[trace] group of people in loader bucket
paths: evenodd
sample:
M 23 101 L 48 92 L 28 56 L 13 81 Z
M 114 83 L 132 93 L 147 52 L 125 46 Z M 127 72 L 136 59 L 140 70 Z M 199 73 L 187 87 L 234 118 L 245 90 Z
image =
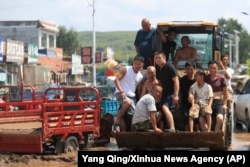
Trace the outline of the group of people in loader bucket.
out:
M 210 60 L 208 63 L 208 72 L 197 68 L 196 64 L 197 50 L 189 46 L 188 36 L 183 36 L 181 40 L 183 47 L 175 51 L 176 44 L 174 40 L 176 34 L 174 30 L 170 30 L 167 36 L 158 29 L 152 28 L 149 20 L 145 18 L 141 21 L 142 28 L 137 33 L 134 44 L 136 49 L 137 54 L 134 58 L 133 62 L 131 66 L 125 66 L 121 67 L 120 72 L 116 77 L 114 82 L 116 87 L 115 96 L 120 104 L 114 124 L 114 131 L 145 131 L 152 130 L 160 134 L 162 131 L 175 132 L 183 129 L 177 129 L 175 123 L 173 112 L 177 110 L 182 113 L 183 119 L 184 130 L 192 132 L 195 131 L 214 131 L 221 130 L 225 113 L 231 113 L 230 109 L 232 98 L 232 89 L 230 84 L 230 80 L 232 75 L 232 70 L 228 67 L 229 59 L 229 55 L 222 55 L 220 61 Z M 155 51 L 152 41 L 156 31 L 160 35 L 162 43 L 162 51 Z M 185 60 L 185 76 L 179 76 L 176 66 L 181 60 Z

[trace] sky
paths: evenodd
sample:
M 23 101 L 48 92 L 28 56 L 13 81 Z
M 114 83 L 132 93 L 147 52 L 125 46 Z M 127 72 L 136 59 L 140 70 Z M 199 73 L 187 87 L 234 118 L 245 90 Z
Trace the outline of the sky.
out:
M 93 26 L 96 31 L 135 31 L 141 28 L 141 20 L 144 18 L 148 18 L 151 22 L 152 27 L 156 27 L 157 23 L 161 21 L 199 21 L 201 20 L 217 22 L 219 18 L 226 18 L 224 19 L 232 18 L 237 20 L 250 34 L 250 0 L 1 0 L 0 11 L 0 21 L 21 20 L 41 20 L 59 26 L 64 26 L 69 29 L 72 28 L 77 31 L 93 31 Z M 249 13 L 249 15 L 242 14 L 241 12 Z M 95 9 L 94 18 L 93 15 L 93 9 Z M 93 19 L 94 21 L 94 27 L 93 24 Z

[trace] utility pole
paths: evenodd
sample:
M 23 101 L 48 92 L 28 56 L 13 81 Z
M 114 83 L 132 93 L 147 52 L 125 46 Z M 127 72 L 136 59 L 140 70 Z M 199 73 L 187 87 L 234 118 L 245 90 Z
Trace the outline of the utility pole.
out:
M 96 60 L 95 61 L 96 57 L 95 58 L 96 51 L 96 41 L 95 26 L 95 0 L 92 0 L 92 5 L 88 0 L 89 6 L 92 6 L 92 13 L 93 23 L 92 21 L 93 29 L 93 39 L 92 54 L 92 60 L 93 76 L 93 86 L 96 87 L 96 62 L 95 64 Z
M 93 86 L 96 87 L 96 63 L 94 62 L 96 62 L 95 58 L 96 60 L 96 55 L 95 57 L 96 51 L 96 41 L 95 26 L 95 16 L 94 18 L 95 14 L 95 0 L 93 0 L 93 5 L 92 3 L 93 11 L 93 48 L 92 52 L 93 58 L 93 63 L 92 61 L 93 65 Z
M 239 34 L 240 32 L 236 30 L 234 30 L 235 36 L 235 62 L 237 66 L 239 63 L 239 43 L 240 39 Z

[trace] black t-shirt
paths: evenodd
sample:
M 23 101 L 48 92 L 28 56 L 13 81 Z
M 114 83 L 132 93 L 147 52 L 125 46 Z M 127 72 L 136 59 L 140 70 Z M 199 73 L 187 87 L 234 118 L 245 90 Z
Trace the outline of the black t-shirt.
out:
M 175 41 L 171 41 L 167 40 L 166 43 L 162 43 L 162 49 L 166 55 L 167 60 L 169 60 L 169 54 L 170 52 L 173 59 L 174 55 L 174 52 L 176 48 L 176 44 L 177 45 Z
M 156 66 L 156 78 L 161 82 L 163 89 L 162 98 L 166 98 L 168 96 L 172 95 L 174 92 L 174 83 L 172 79 L 174 77 L 178 75 L 176 68 L 171 64 L 170 63 L 166 63 L 161 69 L 159 66 Z
M 188 98 L 189 89 L 191 86 L 195 81 L 195 79 L 191 80 L 186 76 L 188 75 L 183 76 L 180 80 L 180 85 L 181 101 L 181 109 L 185 110 L 189 110 L 191 106 L 191 103 L 189 103 Z

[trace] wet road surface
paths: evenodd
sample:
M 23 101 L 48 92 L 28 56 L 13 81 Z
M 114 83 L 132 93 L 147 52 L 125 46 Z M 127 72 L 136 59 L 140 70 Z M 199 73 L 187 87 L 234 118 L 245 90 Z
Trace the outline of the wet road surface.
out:
M 73 153 L 62 154 L 58 155 L 34 155 L 30 154 L 26 155 L 22 154 L 23 155 L 7 154 L 1 154 L 0 152 L 0 166 L 11 167 L 27 167 L 27 165 L 35 166 L 40 167 L 48 166 L 49 167 L 51 166 L 56 167 L 77 167 L 77 152 L 73 152 Z M 232 138 L 232 144 L 228 151 L 244 151 L 249 150 L 250 152 L 250 132 L 249 134 L 244 126 L 238 126 L 234 131 Z M 123 151 L 123 149 L 118 148 L 116 144 L 115 138 L 111 138 L 111 143 L 106 146 L 108 147 L 89 147 L 84 150 L 88 151 Z M 205 151 L 209 149 L 203 148 L 200 149 L 196 149 L 193 151 L 198 151 L 200 150 Z M 176 148 L 179 149 L 181 148 Z M 167 150 L 169 149 L 164 149 Z

